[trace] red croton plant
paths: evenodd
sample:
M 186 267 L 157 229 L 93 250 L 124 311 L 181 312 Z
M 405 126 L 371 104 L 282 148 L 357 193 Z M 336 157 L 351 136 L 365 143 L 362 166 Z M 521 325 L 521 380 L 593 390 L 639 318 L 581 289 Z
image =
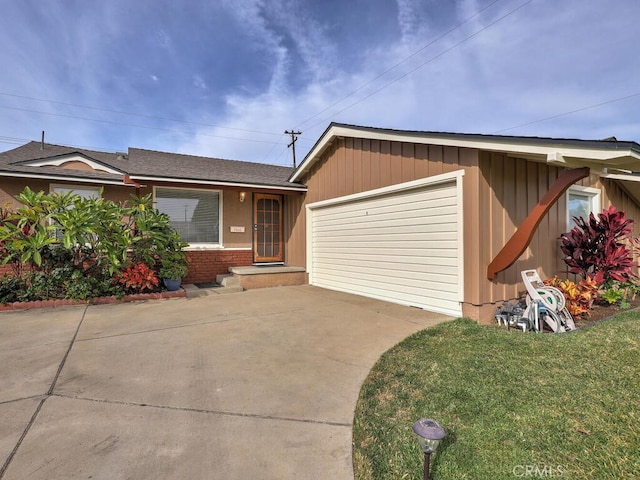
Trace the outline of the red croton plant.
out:
M 156 272 L 143 263 L 139 263 L 130 265 L 116 276 L 118 282 L 123 285 L 126 291 L 131 292 L 138 292 L 153 291 L 158 286 L 159 282 Z
M 626 218 L 624 211 L 617 211 L 613 205 L 595 217 L 592 212 L 588 219 L 573 217 L 577 225 L 569 232 L 561 235 L 561 249 L 565 256 L 564 261 L 570 268 L 570 272 L 581 275 L 583 279 L 591 278 L 600 285 L 611 281 L 625 282 L 634 276 L 632 270 L 634 266 L 632 250 L 629 245 L 628 238 L 633 229 L 633 220 Z

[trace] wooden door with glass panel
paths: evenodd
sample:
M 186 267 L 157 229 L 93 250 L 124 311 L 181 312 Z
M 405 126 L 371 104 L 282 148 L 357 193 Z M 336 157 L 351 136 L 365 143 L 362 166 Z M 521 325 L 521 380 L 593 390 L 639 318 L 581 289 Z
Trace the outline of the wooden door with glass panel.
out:
M 263 262 L 279 262 L 283 261 L 282 223 L 282 197 L 278 195 L 264 194 L 255 193 L 254 196 L 254 223 L 253 230 L 254 260 L 256 263 Z

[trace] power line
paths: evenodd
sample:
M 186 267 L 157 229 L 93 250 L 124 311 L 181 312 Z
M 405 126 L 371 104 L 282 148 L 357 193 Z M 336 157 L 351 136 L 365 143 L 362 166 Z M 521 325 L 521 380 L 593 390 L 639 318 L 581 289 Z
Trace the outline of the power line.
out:
M 270 144 L 277 143 L 277 142 L 247 138 L 242 138 L 208 134 L 177 130 L 161 127 L 156 127 L 132 124 L 125 123 L 77 116 L 53 113 L 8 106 L 0 105 L 0 108 L 52 116 L 71 119 L 89 121 L 118 126 L 124 126 L 134 128 L 138 128 L 184 134 L 198 136 L 227 139 L 228 140 L 236 140 Z
M 385 75 L 410 59 L 414 57 L 464 25 L 497 3 L 502 0 L 494 0 L 494 1 L 472 15 L 468 17 L 460 23 L 445 32 L 418 50 L 401 60 L 378 75 L 335 102 L 305 120 L 298 125 L 300 127 L 306 123 L 322 114 L 373 83 Z
M 325 123 L 330 119 L 343 112 L 350 109 L 368 99 L 393 84 L 406 77 L 428 64 L 436 60 L 470 40 L 494 25 L 518 11 L 533 1 L 534 0 L 528 0 L 517 7 L 467 37 L 421 64 L 385 84 L 364 97 L 342 109 L 332 114 L 332 117 L 327 118 L 314 124 L 310 127 L 307 127 L 308 130 Z
M 206 127 L 219 128 L 244 132 L 251 133 L 256 133 L 266 135 L 279 136 L 282 134 L 271 132 L 267 132 L 255 130 L 224 126 L 220 125 L 189 121 L 166 117 L 147 114 L 137 113 L 96 107 L 58 101 L 7 93 L 0 92 L 1 96 L 38 101 L 48 103 L 85 109 L 109 113 L 139 117 L 187 124 Z
M 576 113 L 603 106 L 609 104 L 624 100 L 635 97 L 640 96 L 640 91 L 632 94 L 620 97 L 596 104 L 566 112 L 554 115 L 537 120 L 529 122 L 497 131 L 491 132 L 493 134 L 497 134 L 508 131 L 542 122 L 558 118 Z

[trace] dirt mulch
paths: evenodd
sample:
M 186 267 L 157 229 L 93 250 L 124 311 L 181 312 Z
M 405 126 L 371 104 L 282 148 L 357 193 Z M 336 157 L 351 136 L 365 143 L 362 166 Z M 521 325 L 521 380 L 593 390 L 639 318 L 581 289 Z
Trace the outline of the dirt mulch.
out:
M 582 328 L 587 327 L 606 319 L 621 313 L 637 309 L 640 309 L 640 297 L 639 297 L 630 302 L 630 307 L 624 309 L 616 305 L 595 304 L 592 308 L 589 316 L 584 316 L 574 320 L 577 328 Z

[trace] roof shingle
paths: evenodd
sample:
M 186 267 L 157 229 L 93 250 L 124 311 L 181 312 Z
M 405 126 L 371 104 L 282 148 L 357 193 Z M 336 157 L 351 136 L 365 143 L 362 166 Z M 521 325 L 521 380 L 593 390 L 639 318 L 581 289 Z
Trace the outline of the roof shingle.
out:
M 122 176 L 104 172 L 64 169 L 53 167 L 39 167 L 28 165 L 30 161 L 53 159 L 68 155 L 80 154 L 96 162 L 128 174 L 133 179 L 140 178 L 167 181 L 173 180 L 214 183 L 249 184 L 258 186 L 296 188 L 304 189 L 303 185 L 287 181 L 293 168 L 264 164 L 155 151 L 135 148 L 130 148 L 125 158 L 120 154 L 82 149 L 32 141 L 14 149 L 0 153 L 0 171 L 10 175 L 14 173 L 38 175 L 56 175 L 77 178 L 84 178 L 112 180 L 122 179 Z

